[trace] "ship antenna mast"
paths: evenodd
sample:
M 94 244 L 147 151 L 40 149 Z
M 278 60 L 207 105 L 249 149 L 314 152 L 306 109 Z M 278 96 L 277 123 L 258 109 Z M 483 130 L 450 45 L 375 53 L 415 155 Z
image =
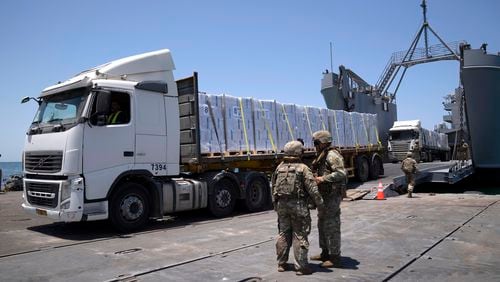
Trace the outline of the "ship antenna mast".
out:
M 331 67 L 330 72 L 333 72 L 333 51 L 332 42 L 330 42 L 330 63 Z

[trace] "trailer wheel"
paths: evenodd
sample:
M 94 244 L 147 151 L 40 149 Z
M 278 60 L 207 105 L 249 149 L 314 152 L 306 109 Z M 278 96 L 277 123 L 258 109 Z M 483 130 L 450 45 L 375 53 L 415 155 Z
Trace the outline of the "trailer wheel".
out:
M 150 205 L 148 196 L 143 186 L 135 183 L 125 183 L 119 187 L 117 193 L 112 196 L 110 204 L 110 220 L 114 227 L 120 231 L 124 232 L 128 232 L 139 229 L 145 225 L 149 219 Z
M 381 172 L 382 162 L 380 158 L 381 157 L 375 156 L 372 160 L 370 169 L 369 174 L 369 178 L 372 179 L 378 179 L 379 175 L 381 175 Z
M 427 155 L 427 162 L 433 162 L 433 157 L 431 152 L 428 152 Z
M 440 156 L 440 161 L 443 162 L 450 160 L 448 158 L 448 153 L 444 152 L 446 153 L 441 153 Z
M 232 213 L 236 204 L 236 192 L 235 192 L 237 188 L 233 182 L 226 178 L 224 178 L 219 180 L 213 184 L 213 191 L 209 198 L 209 209 L 212 214 L 217 217 L 223 217 L 227 216 Z
M 367 181 L 369 177 L 369 173 L 370 167 L 369 162 L 367 158 L 363 156 L 361 156 L 357 158 L 357 168 L 356 166 L 357 173 L 356 173 L 358 180 L 362 182 L 366 182 Z
M 253 212 L 259 211 L 263 210 L 268 207 L 268 204 L 270 196 L 269 181 L 261 176 L 259 175 L 255 175 L 248 181 L 248 185 L 246 186 L 246 190 L 245 205 L 248 211 Z

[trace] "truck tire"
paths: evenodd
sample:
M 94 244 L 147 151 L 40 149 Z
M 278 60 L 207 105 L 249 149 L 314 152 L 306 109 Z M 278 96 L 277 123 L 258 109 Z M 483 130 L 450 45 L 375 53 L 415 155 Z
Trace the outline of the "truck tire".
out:
M 141 228 L 148 222 L 150 210 L 150 202 L 144 187 L 142 185 L 135 183 L 125 183 L 118 187 L 119 190 L 112 196 L 109 207 L 110 219 L 111 222 L 115 228 L 122 232 L 130 232 Z
M 376 156 L 375 155 L 372 159 L 372 160 L 369 173 L 369 178 L 372 179 L 378 179 L 379 175 L 381 175 L 381 171 L 382 161 L 380 157 Z
M 217 217 L 224 217 L 230 215 L 233 211 L 235 207 L 236 203 L 236 189 L 235 184 L 230 180 L 226 178 L 222 178 L 213 184 L 213 190 L 209 198 L 209 209 L 212 214 Z
M 245 190 L 246 190 L 245 205 L 246 209 L 251 212 L 261 211 L 269 207 L 270 198 L 270 194 L 269 181 L 260 175 L 252 175 L 249 180 Z
M 449 160 L 448 157 L 448 153 L 444 152 L 446 153 L 441 153 L 440 156 L 440 160 L 441 162 L 445 162 Z
M 357 159 L 356 164 L 356 173 L 357 179 L 361 182 L 365 182 L 368 180 L 369 176 L 370 167 L 369 162 L 367 158 L 363 156 L 359 156 Z

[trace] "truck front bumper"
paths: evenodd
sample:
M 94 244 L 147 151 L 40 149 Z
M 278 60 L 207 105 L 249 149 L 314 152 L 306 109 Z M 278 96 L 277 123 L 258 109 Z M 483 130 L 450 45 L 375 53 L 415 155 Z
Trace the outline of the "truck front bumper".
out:
M 65 180 L 53 180 L 26 178 L 23 179 L 24 189 L 23 197 L 24 201 L 22 207 L 27 213 L 52 219 L 56 221 L 62 221 L 66 222 L 81 221 L 83 216 L 83 196 L 84 187 L 83 178 L 78 176 L 72 176 Z
M 72 222 L 77 221 L 81 221 L 82 217 L 82 211 L 71 211 L 65 210 L 61 211 L 35 207 L 23 203 L 22 206 L 23 210 L 28 213 L 34 215 L 47 217 L 55 221 Z

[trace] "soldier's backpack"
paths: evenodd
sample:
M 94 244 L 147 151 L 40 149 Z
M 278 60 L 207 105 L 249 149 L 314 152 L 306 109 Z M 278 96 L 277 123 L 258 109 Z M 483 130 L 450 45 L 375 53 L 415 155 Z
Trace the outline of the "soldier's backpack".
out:
M 405 172 L 409 173 L 413 173 L 414 171 L 414 167 L 410 159 L 408 158 L 407 158 L 403 160 L 402 165 L 402 170 Z
M 302 169 L 294 164 L 283 164 L 278 167 L 275 185 L 275 194 L 280 195 L 280 196 L 285 195 L 289 196 L 294 195 L 301 193 L 299 185 L 301 185 L 300 179 L 303 175 Z

